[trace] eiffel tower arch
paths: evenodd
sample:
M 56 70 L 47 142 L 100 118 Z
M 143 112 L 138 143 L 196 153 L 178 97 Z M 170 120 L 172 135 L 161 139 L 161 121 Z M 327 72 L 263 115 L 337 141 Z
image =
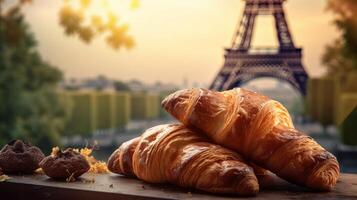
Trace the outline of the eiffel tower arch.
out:
M 304 97 L 306 93 L 306 84 L 308 76 L 302 64 L 302 48 L 296 48 L 290 33 L 283 8 L 283 4 L 285 0 L 245 0 L 245 6 L 242 18 L 232 40 L 231 47 L 226 49 L 224 57 L 225 59 L 224 64 L 212 83 L 210 89 L 221 91 L 231 89 L 239 86 L 251 80 L 262 77 L 270 77 L 286 81 L 299 91 Z M 275 20 L 275 26 L 279 45 L 278 48 L 251 48 L 251 43 L 255 20 L 258 15 L 272 15 Z

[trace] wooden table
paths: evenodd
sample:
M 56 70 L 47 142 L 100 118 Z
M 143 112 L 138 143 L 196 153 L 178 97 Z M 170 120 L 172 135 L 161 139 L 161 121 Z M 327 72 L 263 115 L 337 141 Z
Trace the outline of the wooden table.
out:
M 71 199 L 82 200 L 132 199 L 201 199 L 234 199 L 238 197 L 234 196 L 217 196 L 202 192 L 186 189 L 178 188 L 169 184 L 159 185 L 145 183 L 139 180 L 128 178 L 122 176 L 111 174 L 94 175 L 88 174 L 75 182 L 68 183 L 55 181 L 43 175 L 19 176 L 10 176 L 10 179 L 0 183 L 0 199 L 54 199 L 67 200 Z M 260 193 L 255 197 L 247 199 L 329 199 L 357 199 L 357 174 L 342 174 L 336 186 L 333 191 L 325 193 L 312 192 L 306 189 L 286 182 L 276 177 L 271 177 L 262 180 Z

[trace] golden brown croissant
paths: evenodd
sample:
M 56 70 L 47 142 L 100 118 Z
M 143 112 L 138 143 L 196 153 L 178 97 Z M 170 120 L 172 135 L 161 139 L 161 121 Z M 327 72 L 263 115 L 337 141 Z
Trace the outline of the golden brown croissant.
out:
M 216 92 L 203 89 L 191 89 L 178 91 L 170 95 L 163 100 L 162 104 L 165 109 L 185 125 L 197 128 L 205 133 L 218 144 L 235 150 L 246 158 L 267 169 L 275 173 L 282 178 L 294 183 L 319 190 L 329 190 L 335 185 L 339 175 L 339 165 L 335 157 L 318 144 L 311 138 L 304 134 L 294 129 L 292 121 L 288 112 L 279 102 L 272 100 L 265 96 L 243 89 L 237 88 L 232 90 L 221 92 Z
M 108 169 L 115 173 L 138 177 L 138 178 L 151 183 L 162 183 L 169 182 L 184 187 L 190 187 L 214 193 L 227 193 L 245 195 L 254 195 L 258 192 L 259 188 L 258 182 L 252 168 L 246 164 L 238 154 L 221 146 L 209 143 L 205 137 L 192 131 L 181 125 L 161 125 L 149 129 L 140 137 L 134 139 L 124 143 L 111 155 L 108 161 Z

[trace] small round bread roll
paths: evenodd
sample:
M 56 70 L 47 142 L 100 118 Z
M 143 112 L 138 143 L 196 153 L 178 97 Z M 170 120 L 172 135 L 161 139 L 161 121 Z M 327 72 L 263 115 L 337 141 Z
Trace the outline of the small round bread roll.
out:
M 48 156 L 41 161 L 40 166 L 43 170 L 46 175 L 54 179 L 66 179 L 71 178 L 75 179 L 85 173 L 91 168 L 85 157 L 78 152 L 70 148 L 69 148 L 64 151 L 59 150 L 61 149 L 55 148 L 55 149 L 50 156 Z
M 33 146 L 28 143 L 24 142 L 20 140 L 13 140 L 2 148 L 0 152 L 0 167 L 3 173 L 8 174 L 32 174 L 35 170 L 39 168 L 39 164 L 45 156 L 39 148 L 35 146 Z

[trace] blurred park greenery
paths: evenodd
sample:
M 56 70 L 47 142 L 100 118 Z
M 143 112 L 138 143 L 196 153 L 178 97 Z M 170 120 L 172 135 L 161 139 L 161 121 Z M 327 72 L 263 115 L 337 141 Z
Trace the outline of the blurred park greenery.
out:
M 0 27 L 0 103 L 0 143 L 1 145 L 15 138 L 19 138 L 28 140 L 42 147 L 48 147 L 49 144 L 57 144 L 64 126 L 64 119 L 67 115 L 66 111 L 57 97 L 56 92 L 57 84 L 62 78 L 62 73 L 58 69 L 42 59 L 36 48 L 37 44 L 34 35 L 30 32 L 28 24 L 25 22 L 24 17 L 21 12 L 21 6 L 27 1 L 19 1 L 19 3 L 1 12 Z
M 342 83 L 346 80 L 346 76 L 351 72 L 357 70 L 357 1 L 353 0 L 328 0 L 327 5 L 327 9 L 334 14 L 334 24 L 340 32 L 340 37 L 336 39 L 330 44 L 326 48 L 325 52 L 322 57 L 322 61 L 327 70 L 327 76 L 339 76 Z
M 348 116 L 341 126 L 342 132 L 343 133 L 342 138 L 344 143 L 350 145 L 357 145 L 356 135 L 357 131 L 356 120 L 357 122 L 357 107 L 354 108 L 354 109 Z
M 308 115 L 314 120 L 320 122 L 325 128 L 329 125 L 336 125 L 340 127 L 342 141 L 347 144 L 357 145 L 357 133 L 353 133 L 351 123 L 343 123 L 348 116 L 349 120 L 357 122 L 356 114 L 349 114 L 357 107 L 357 1 L 353 0 L 327 0 L 327 10 L 335 15 L 333 23 L 340 32 L 340 36 L 327 46 L 322 58 L 322 62 L 326 69 L 325 76 L 318 78 L 311 78 L 308 83 L 307 106 Z

